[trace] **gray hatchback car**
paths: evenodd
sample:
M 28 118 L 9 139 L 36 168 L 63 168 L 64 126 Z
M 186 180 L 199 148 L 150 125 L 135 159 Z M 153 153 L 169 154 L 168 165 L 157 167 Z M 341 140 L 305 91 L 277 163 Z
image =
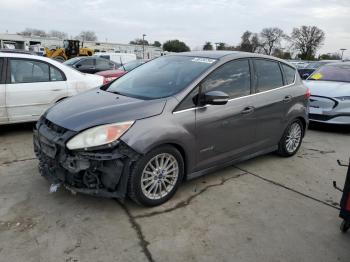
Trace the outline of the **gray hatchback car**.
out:
M 295 68 L 284 61 L 273 57 L 241 52 L 208 51 L 206 52 L 192 52 L 163 56 L 141 66 L 109 84 L 67 99 L 50 108 L 39 120 L 34 131 L 34 146 L 36 154 L 40 161 L 39 167 L 41 174 L 51 182 L 53 190 L 62 185 L 71 191 L 107 197 L 123 198 L 127 195 L 137 203 L 149 206 L 159 205 L 171 198 L 182 181 L 193 178 L 223 167 L 263 154 L 276 151 L 282 156 L 293 156 L 300 146 L 308 124 L 308 102 L 310 94 L 303 85 Z

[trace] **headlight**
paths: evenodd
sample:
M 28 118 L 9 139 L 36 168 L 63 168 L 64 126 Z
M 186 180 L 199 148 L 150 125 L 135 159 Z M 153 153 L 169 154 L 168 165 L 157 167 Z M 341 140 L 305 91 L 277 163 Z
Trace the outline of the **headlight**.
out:
M 342 101 L 349 100 L 350 100 L 350 96 L 344 96 L 342 97 L 337 97 L 335 98 Z
M 112 124 L 103 125 L 94 127 L 86 130 L 79 134 L 75 136 L 67 142 L 67 148 L 71 150 L 78 149 L 88 148 L 93 147 L 100 146 L 111 143 L 121 137 L 132 125 L 135 121 L 127 121 L 129 122 L 124 122 Z

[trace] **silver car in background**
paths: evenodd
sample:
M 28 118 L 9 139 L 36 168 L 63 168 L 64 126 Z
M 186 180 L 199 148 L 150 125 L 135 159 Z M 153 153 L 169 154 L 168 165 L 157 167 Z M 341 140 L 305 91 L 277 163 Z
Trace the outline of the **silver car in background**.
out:
M 332 63 L 323 66 L 314 72 L 304 83 L 311 91 L 309 117 L 310 121 L 320 122 L 332 124 L 341 124 L 350 125 L 350 62 L 340 62 L 338 63 Z

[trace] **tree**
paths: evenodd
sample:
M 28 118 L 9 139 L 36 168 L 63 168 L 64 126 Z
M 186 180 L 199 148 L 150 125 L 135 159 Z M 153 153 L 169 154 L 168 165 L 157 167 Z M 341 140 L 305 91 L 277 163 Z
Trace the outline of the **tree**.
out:
M 285 38 L 285 34 L 284 34 L 283 30 L 280 29 L 276 27 L 272 27 L 274 28 L 265 28 L 261 31 L 260 36 L 260 40 L 261 46 L 265 53 L 265 54 L 270 55 L 271 55 L 274 49 L 274 48 L 278 48 L 282 39 Z
M 211 42 L 206 42 L 203 47 L 203 50 L 213 50 L 213 44 L 212 46 Z
M 317 50 L 323 43 L 325 39 L 325 34 L 322 30 L 315 26 L 302 26 L 299 28 L 294 28 L 291 35 L 291 39 L 292 45 L 295 50 L 299 52 L 298 56 L 302 59 L 307 60 L 313 60 Z
M 173 52 L 183 52 L 190 51 L 190 49 L 184 42 L 177 40 L 167 40 L 163 45 L 163 49 L 164 51 Z
M 332 53 L 334 54 L 329 53 L 327 54 L 323 54 L 319 56 L 319 59 L 322 60 L 341 60 L 341 55 L 337 53 Z
M 241 37 L 241 42 L 237 49 L 241 51 L 250 52 L 256 52 L 260 46 L 260 41 L 258 36 L 255 32 L 253 35 L 253 33 L 249 31 L 245 31 Z
M 136 45 L 149 45 L 148 41 L 146 40 L 140 39 L 136 39 L 134 40 L 129 42 L 129 44 Z
M 52 37 L 57 37 L 59 39 L 66 39 L 68 38 L 68 34 L 64 32 L 56 30 L 51 30 L 48 35 Z
M 80 40 L 83 41 L 97 41 L 98 38 L 97 37 L 95 33 L 96 32 L 90 31 L 83 31 L 75 38 Z
M 28 28 L 25 29 L 25 30 L 17 34 L 20 34 L 18 35 L 29 36 L 35 36 L 46 37 L 47 35 L 45 31 L 40 29 Z
M 158 41 L 154 41 L 153 46 L 157 47 L 161 47 L 163 45 Z
M 216 51 L 217 50 L 226 50 L 227 48 L 225 43 L 221 42 L 217 43 Z
M 282 48 L 281 49 L 279 48 L 275 48 L 272 53 L 273 56 L 283 59 L 291 59 L 291 53 L 288 51 L 284 52 Z

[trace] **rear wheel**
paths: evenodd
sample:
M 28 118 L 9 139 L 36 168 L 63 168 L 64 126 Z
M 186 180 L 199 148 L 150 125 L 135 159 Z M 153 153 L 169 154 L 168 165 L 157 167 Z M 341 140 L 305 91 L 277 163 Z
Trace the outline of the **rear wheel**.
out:
M 299 149 L 300 148 L 303 137 L 304 132 L 304 128 L 302 122 L 298 119 L 296 119 L 287 127 L 278 145 L 278 148 L 277 153 L 282 156 L 286 157 L 293 156 Z
M 162 204 L 171 198 L 175 193 L 182 180 L 184 173 L 184 164 L 183 159 L 179 151 L 174 147 L 166 145 L 155 149 L 151 151 L 138 160 L 133 167 L 130 175 L 128 187 L 128 194 L 130 198 L 139 204 L 147 206 L 154 206 Z

